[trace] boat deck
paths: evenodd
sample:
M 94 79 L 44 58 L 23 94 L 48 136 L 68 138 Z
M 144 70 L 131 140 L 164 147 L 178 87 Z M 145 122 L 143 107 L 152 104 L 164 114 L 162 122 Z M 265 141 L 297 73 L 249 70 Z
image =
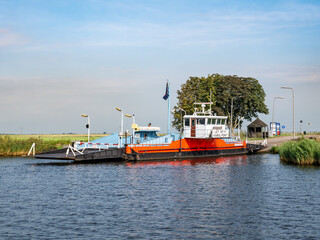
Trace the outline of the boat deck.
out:
M 65 148 L 63 149 L 61 149 L 47 152 L 39 153 L 34 156 L 35 158 L 44 159 L 51 159 L 68 160 L 75 160 L 75 156 L 71 153 L 73 152 L 69 152 L 69 154 L 65 154 L 67 153 L 67 149 Z
M 110 160 L 111 161 L 122 160 L 124 149 L 117 148 L 109 149 L 97 150 L 99 149 L 87 149 L 82 153 L 77 152 L 67 151 L 69 149 L 66 148 L 37 154 L 33 157 L 40 159 L 45 159 L 66 160 L 72 160 L 77 162 L 79 161 L 83 162 L 88 161 L 106 161 Z

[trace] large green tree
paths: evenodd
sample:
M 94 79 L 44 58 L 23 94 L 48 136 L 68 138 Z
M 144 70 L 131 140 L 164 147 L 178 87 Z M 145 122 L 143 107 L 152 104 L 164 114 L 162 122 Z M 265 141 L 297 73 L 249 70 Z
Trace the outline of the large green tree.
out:
M 214 88 L 214 79 L 216 75 L 214 74 L 207 77 L 190 77 L 185 83 L 181 85 L 181 90 L 178 90 L 177 93 L 178 102 L 176 106 L 174 106 L 174 118 L 172 123 L 175 128 L 179 130 L 181 126 L 181 113 L 193 114 L 195 106 L 194 103 L 197 102 L 208 102 L 211 95 L 211 101 L 214 101 L 214 97 L 215 93 Z M 186 112 L 182 112 L 181 108 L 182 109 Z
M 213 74 L 206 77 L 190 77 L 185 83 L 181 85 L 181 90 L 177 91 L 178 104 L 174 107 L 174 115 L 173 126 L 177 129 L 179 129 L 181 125 L 180 114 L 181 109 L 185 110 L 187 114 L 192 114 L 194 111 L 194 102 L 210 102 L 210 92 L 211 94 L 211 101 L 213 102 L 212 111 L 218 115 L 228 116 L 228 124 L 230 124 L 231 106 L 233 112 L 232 116 L 233 122 L 233 129 L 237 127 L 241 124 L 243 119 L 251 121 L 253 117 L 258 117 L 258 113 L 268 114 L 268 109 L 265 103 L 265 97 L 266 95 L 263 88 L 260 84 L 258 80 L 249 77 L 227 76 L 217 74 Z

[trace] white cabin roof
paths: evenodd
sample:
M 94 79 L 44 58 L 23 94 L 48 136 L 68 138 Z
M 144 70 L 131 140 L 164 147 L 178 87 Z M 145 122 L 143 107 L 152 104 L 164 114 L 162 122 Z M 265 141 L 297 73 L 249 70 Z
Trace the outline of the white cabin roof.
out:
M 160 131 L 160 127 L 139 127 L 135 130 L 138 131 L 156 131 L 156 132 Z
M 183 116 L 184 120 L 186 118 L 198 118 L 196 119 L 203 118 L 218 119 L 225 119 L 229 118 L 227 116 L 223 116 L 209 115 L 187 115 Z

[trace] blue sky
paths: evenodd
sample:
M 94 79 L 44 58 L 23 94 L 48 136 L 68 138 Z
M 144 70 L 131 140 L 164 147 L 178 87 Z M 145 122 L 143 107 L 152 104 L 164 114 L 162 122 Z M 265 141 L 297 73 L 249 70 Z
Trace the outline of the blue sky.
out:
M 171 84 L 171 105 L 176 104 L 176 92 L 190 76 L 206 76 L 213 73 L 257 78 L 267 94 L 266 103 L 270 110 L 270 115 L 263 115 L 259 117 L 267 123 L 271 122 L 273 97 L 283 96 L 285 100 L 276 100 L 275 119 L 285 125 L 287 131 L 292 131 L 292 96 L 290 91 L 281 89 L 281 86 L 293 87 L 295 91 L 296 130 L 299 130 L 299 120 L 304 120 L 303 130 L 320 130 L 320 1 L 314 1 L 160 1 L 148 1 L 54 0 L 0 0 L 0 133 L 85 133 L 85 119 L 80 117 L 81 113 L 90 114 L 93 132 L 117 132 L 120 125 L 120 114 L 114 108 L 119 107 L 129 114 L 135 113 L 138 124 L 145 125 L 150 122 L 166 131 L 167 102 L 163 100 L 166 80 L 169 79 Z M 126 129 L 132 120 L 125 119 Z

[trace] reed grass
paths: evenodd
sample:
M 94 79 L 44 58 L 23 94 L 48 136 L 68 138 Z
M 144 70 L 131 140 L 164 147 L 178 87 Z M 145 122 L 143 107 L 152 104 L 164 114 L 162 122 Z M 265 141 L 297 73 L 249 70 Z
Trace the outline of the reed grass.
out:
M 80 141 L 87 141 L 87 135 L 4 135 L 0 136 L 0 156 L 19 156 L 28 154 L 29 150 L 34 142 L 36 145 L 36 154 L 41 152 L 54 150 L 63 148 L 64 145 L 69 145 L 73 141 L 79 140 Z M 90 138 L 91 140 L 107 135 L 95 135 Z
M 314 140 L 306 139 L 301 139 L 303 140 L 296 141 L 292 141 L 285 143 L 279 147 L 279 151 L 280 159 L 285 162 L 290 163 L 301 165 L 319 165 L 320 163 L 320 143 Z
M 279 146 L 275 145 L 271 147 L 270 152 L 270 153 L 277 154 L 279 153 Z

